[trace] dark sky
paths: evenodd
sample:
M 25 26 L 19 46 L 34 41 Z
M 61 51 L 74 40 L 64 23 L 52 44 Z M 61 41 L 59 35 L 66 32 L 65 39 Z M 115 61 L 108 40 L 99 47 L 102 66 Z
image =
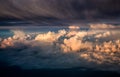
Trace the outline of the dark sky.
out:
M 120 16 L 120 0 L 0 0 L 0 19 L 14 18 L 23 19 L 68 19 L 66 20 L 73 19 L 101 19 L 103 18 L 108 19 L 119 18 Z

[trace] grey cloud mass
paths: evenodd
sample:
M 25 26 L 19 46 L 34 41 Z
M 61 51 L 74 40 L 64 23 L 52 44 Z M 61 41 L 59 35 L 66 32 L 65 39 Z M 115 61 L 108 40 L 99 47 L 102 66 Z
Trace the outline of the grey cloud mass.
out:
M 10 18 L 27 19 L 86 19 L 103 18 L 119 18 L 120 14 L 120 0 L 0 0 L 0 18 Z

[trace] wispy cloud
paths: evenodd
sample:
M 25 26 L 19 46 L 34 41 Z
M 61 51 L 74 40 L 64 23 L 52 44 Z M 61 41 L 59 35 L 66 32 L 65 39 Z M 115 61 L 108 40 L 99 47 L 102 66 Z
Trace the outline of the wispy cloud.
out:
M 49 0 L 25 0 L 5 0 L 7 1 L 0 0 L 0 16 L 4 18 L 5 17 L 10 17 L 22 19 L 26 18 L 27 19 L 42 19 L 40 20 L 47 19 L 78 19 L 86 19 L 103 18 L 112 18 L 117 17 L 119 18 L 120 11 L 119 6 L 120 8 L 120 1 L 118 0 L 87 0 Z

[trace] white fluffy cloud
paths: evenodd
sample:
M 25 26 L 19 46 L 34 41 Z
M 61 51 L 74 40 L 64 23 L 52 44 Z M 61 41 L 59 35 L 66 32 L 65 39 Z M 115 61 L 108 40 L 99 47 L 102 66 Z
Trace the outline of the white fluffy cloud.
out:
M 111 35 L 110 31 L 105 31 L 107 32 L 100 33 L 95 35 L 95 38 L 105 38 L 109 36 L 111 36 Z
M 20 39 L 18 40 L 22 40 L 26 39 L 25 33 L 23 31 L 17 30 L 11 30 L 14 34 L 13 39 L 15 40 Z
M 49 42 L 53 42 L 57 41 L 60 37 L 65 35 L 66 33 L 66 31 L 65 30 L 61 30 L 57 33 L 53 32 L 48 31 L 50 32 L 44 34 L 40 34 L 35 37 L 35 40 L 40 41 Z

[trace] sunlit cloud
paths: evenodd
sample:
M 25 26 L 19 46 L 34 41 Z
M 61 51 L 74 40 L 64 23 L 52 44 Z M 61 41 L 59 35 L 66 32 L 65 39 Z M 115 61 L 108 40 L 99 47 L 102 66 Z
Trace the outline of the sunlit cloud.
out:
M 15 52 L 23 55 L 28 55 L 21 58 L 21 56 L 16 57 L 19 58 L 16 60 L 15 57 L 12 57 L 12 59 L 15 59 L 11 64 L 15 65 L 17 64 L 22 67 L 25 63 L 29 61 L 29 57 L 31 59 L 37 60 L 36 66 L 30 67 L 32 68 L 36 67 L 35 68 L 39 67 L 42 68 L 39 65 L 39 58 L 37 58 L 34 56 L 40 57 L 41 55 L 45 58 L 43 55 L 50 56 L 55 56 L 57 57 L 54 62 L 58 64 L 62 64 L 61 60 L 63 60 L 63 64 L 65 61 L 65 63 L 69 62 L 71 64 L 73 60 L 74 61 L 77 63 L 74 65 L 75 64 L 70 65 L 76 66 L 78 62 L 79 65 L 81 59 L 83 60 L 83 64 L 80 65 L 84 67 L 84 63 L 86 63 L 88 64 L 92 62 L 96 63 L 96 66 L 93 67 L 95 67 L 98 65 L 106 64 L 110 65 L 111 63 L 112 65 L 113 66 L 108 68 L 114 68 L 114 66 L 119 66 L 120 58 L 119 60 L 120 44 L 120 39 L 119 32 L 117 31 L 111 30 L 108 28 L 115 28 L 114 24 L 110 26 L 106 24 L 102 24 L 100 25 L 106 25 L 106 27 L 99 26 L 100 24 L 94 28 L 90 26 L 90 27 L 87 31 L 83 30 L 80 30 L 80 27 L 76 29 L 77 25 L 74 30 L 71 30 L 70 26 L 69 28 L 68 26 L 68 30 L 64 29 L 56 31 L 58 32 L 50 31 L 42 33 L 34 34 L 34 36 L 26 33 L 24 30 L 10 30 L 12 31 L 14 35 L 10 37 L 6 38 L 2 38 L 1 36 L 0 47 L 2 49 L 7 49 L 11 48 L 11 50 L 6 50 L 11 52 Z M 21 62 L 21 59 L 27 59 L 24 57 L 27 57 L 28 61 L 25 61 Z M 51 61 L 51 59 L 50 59 L 43 61 L 43 63 L 45 63 Z M 69 57 L 71 53 L 74 54 L 71 56 L 75 58 L 66 58 Z M 12 49 L 15 50 L 15 49 L 19 51 L 21 52 L 13 51 L 12 50 Z M 49 64 L 51 67 L 55 65 L 51 63 L 52 64 Z M 117 65 L 113 65 L 116 61 Z M 34 53 L 38 53 L 34 55 L 31 54 Z M 63 56 L 63 54 L 66 55 L 68 56 Z M 101 69 L 105 69 L 103 68 L 98 68 Z M 95 29 L 96 27 L 97 29 L 96 31 Z M 60 67 L 64 67 L 64 65 Z M 99 29 L 101 29 L 102 30 L 97 30 Z M 62 55 L 63 57 L 63 58 L 61 57 Z M 88 67 L 90 66 L 85 66 Z M 104 27 L 104 31 L 103 29 Z M 108 38 L 109 36 L 109 40 Z M 9 54 L 8 52 L 7 54 Z M 64 58 L 66 59 L 63 59 Z
M 106 29 L 115 28 L 115 26 L 108 24 L 90 24 L 90 28 L 95 29 Z

